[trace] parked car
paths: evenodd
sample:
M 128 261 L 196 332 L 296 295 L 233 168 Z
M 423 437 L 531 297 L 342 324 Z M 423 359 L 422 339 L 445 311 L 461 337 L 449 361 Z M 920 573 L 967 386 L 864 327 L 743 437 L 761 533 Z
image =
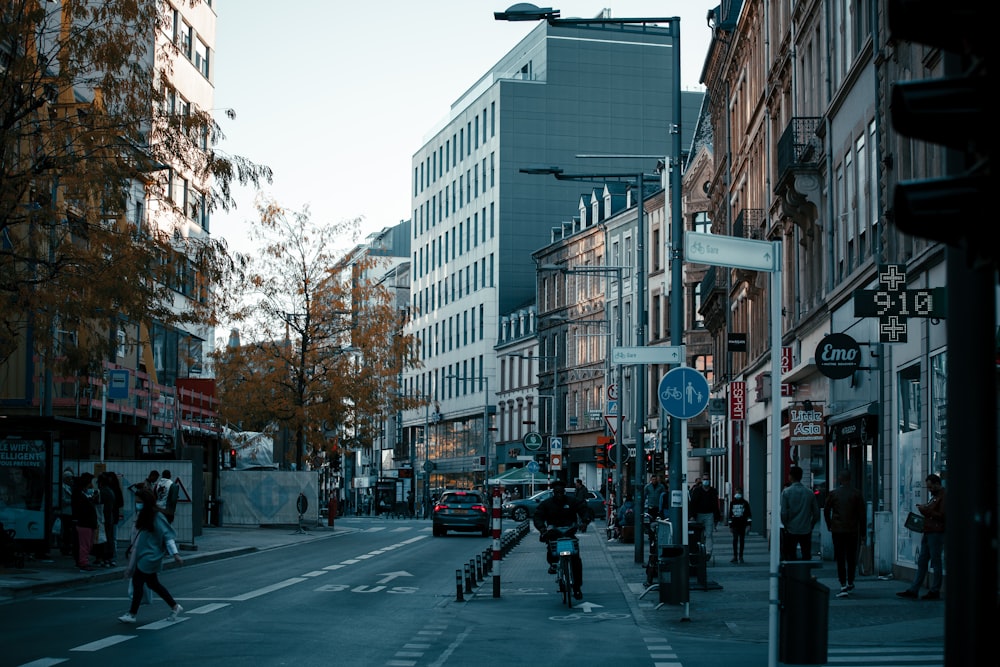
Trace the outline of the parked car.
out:
M 481 492 L 473 490 L 448 490 L 442 492 L 440 498 L 434 503 L 432 515 L 432 532 L 434 536 L 445 536 L 449 530 L 468 532 L 478 532 L 483 536 L 488 536 L 491 531 L 491 515 L 489 504 Z
M 524 499 L 506 501 L 502 506 L 502 515 L 507 518 L 511 518 L 517 521 L 523 521 L 532 517 L 538 505 L 551 496 L 552 492 L 549 488 Z M 588 491 L 587 503 L 590 522 L 597 518 L 604 518 L 606 514 L 606 501 L 599 492 Z M 574 495 L 573 490 L 567 489 L 567 495 Z

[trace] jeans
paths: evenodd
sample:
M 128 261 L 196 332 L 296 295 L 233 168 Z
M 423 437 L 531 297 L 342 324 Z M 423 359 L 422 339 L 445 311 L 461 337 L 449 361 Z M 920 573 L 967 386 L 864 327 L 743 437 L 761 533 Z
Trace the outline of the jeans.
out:
M 783 557 L 785 561 L 801 560 L 806 561 L 811 560 L 811 541 L 812 533 L 800 534 L 795 534 L 784 531 L 783 548 Z M 797 554 L 797 546 L 801 551 L 801 558 Z
M 917 575 L 908 590 L 914 593 L 918 592 L 927 574 L 929 563 L 935 574 L 931 581 L 929 590 L 933 593 L 939 593 L 941 588 L 943 578 L 942 557 L 944 542 L 944 533 L 923 533 L 917 564 Z
M 831 533 L 835 560 L 837 565 L 838 578 L 842 587 L 848 584 L 853 585 L 857 568 L 859 536 L 857 532 L 835 532 Z
M 696 516 L 697 521 L 703 526 L 703 538 L 705 546 L 706 556 L 710 558 L 713 552 L 714 541 L 713 536 L 715 521 L 715 517 L 713 513 L 698 513 Z
M 731 527 L 733 547 L 733 558 L 743 559 L 746 533 L 746 526 L 738 528 L 736 527 Z

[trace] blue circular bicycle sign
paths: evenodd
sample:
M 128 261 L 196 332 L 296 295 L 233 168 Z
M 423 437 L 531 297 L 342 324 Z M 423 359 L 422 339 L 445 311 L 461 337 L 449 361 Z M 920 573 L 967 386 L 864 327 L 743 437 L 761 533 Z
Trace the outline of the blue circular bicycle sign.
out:
M 658 393 L 661 406 L 670 416 L 681 419 L 689 419 L 698 415 L 706 409 L 709 401 L 709 386 L 707 381 L 701 373 L 690 367 L 682 366 L 673 369 L 664 375 L 659 384 Z

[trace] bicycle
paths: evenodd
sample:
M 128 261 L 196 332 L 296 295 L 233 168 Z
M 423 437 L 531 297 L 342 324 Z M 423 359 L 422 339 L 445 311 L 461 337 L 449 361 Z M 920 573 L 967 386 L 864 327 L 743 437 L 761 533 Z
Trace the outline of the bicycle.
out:
M 563 596 L 563 602 L 568 608 L 572 608 L 573 602 L 573 591 L 577 588 L 573 573 L 572 560 L 579 555 L 579 544 L 575 534 L 577 525 L 562 527 L 552 527 L 548 528 L 550 536 L 548 548 L 553 549 L 558 559 L 556 566 L 556 579 L 559 589 Z

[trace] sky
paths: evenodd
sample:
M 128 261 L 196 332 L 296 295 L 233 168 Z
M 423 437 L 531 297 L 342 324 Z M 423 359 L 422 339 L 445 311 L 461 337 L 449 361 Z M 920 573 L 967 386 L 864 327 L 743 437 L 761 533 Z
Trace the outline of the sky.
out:
M 493 12 L 508 9 L 514 0 L 383 0 L 377 3 L 340 0 L 214 0 L 217 19 L 215 66 L 215 115 L 226 136 L 218 149 L 269 166 L 274 172 L 273 183 L 262 187 L 263 194 L 290 210 L 310 210 L 314 223 L 332 223 L 361 218 L 364 236 L 409 219 L 411 158 L 447 117 L 451 105 L 538 24 L 494 21 Z M 703 90 L 699 82 L 711 36 L 705 16 L 720 0 L 575 0 L 539 5 L 561 10 L 561 17 L 593 17 L 609 6 L 612 18 L 680 17 L 681 31 L 681 85 L 686 90 Z M 237 210 L 212 214 L 212 234 L 227 239 L 231 249 L 253 253 L 245 229 L 254 216 L 255 190 L 236 187 Z M 234 109 L 235 120 L 227 118 L 221 109 Z

